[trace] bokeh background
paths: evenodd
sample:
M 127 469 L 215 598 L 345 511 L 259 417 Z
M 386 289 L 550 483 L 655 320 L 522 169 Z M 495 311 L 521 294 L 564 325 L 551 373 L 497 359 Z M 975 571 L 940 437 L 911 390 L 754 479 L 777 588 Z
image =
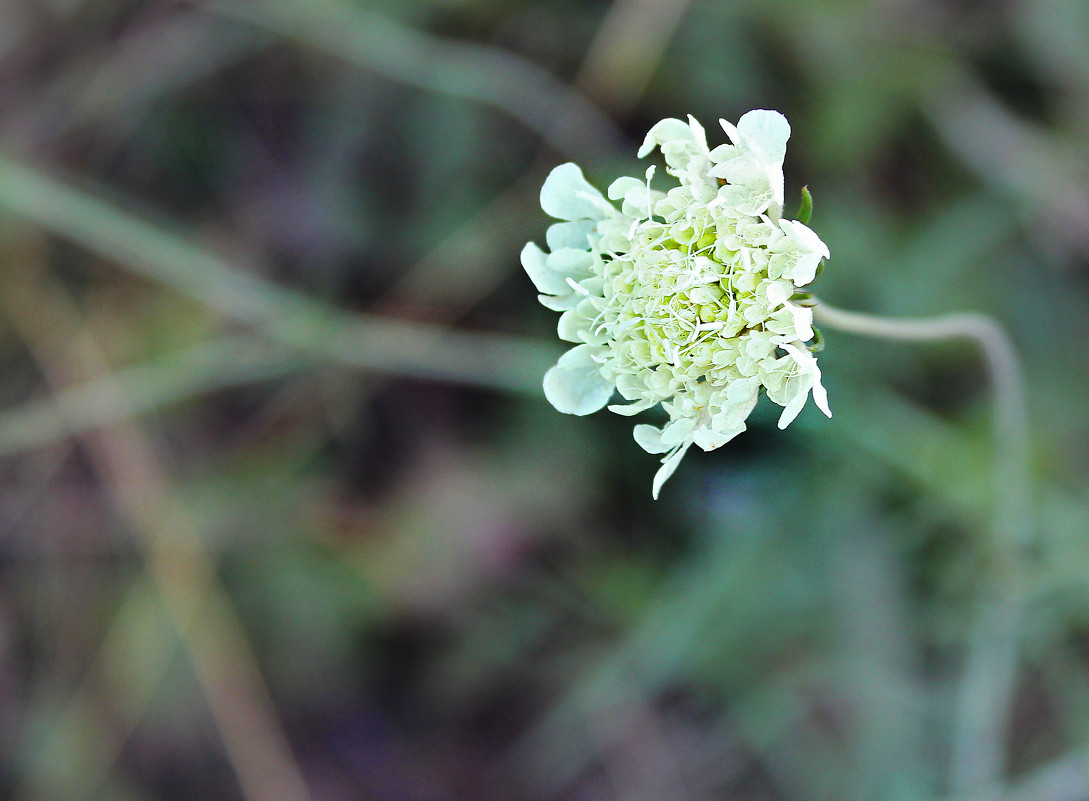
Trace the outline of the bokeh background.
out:
M 558 0 L 2 0 L 0 17 L 0 794 L 11 799 L 414 801 L 997 799 L 1072 801 L 1089 798 L 1089 187 L 1089 6 L 1080 0 Z M 794 127 L 786 164 L 788 199 L 807 184 L 832 258 L 814 290 L 832 304 L 893 317 L 982 310 L 1005 325 L 1022 356 L 1030 405 L 1031 485 L 993 488 L 992 399 L 981 357 L 970 343 L 899 344 L 826 331 L 822 367 L 835 418 L 808 409 L 785 433 L 775 430 L 776 409 L 760 405 L 746 433 L 716 453 L 691 453 L 655 503 L 649 497 L 656 462 L 631 441 L 631 421 L 608 414 L 565 418 L 543 401 L 539 379 L 562 348 L 516 257 L 525 240 L 544 241 L 537 191 L 552 165 L 575 159 L 598 186 L 644 169 L 634 152 L 655 120 L 694 113 L 720 143 L 716 122 L 757 107 L 783 110 Z M 1027 491 L 1031 513 L 1015 546 L 995 541 L 997 499 Z

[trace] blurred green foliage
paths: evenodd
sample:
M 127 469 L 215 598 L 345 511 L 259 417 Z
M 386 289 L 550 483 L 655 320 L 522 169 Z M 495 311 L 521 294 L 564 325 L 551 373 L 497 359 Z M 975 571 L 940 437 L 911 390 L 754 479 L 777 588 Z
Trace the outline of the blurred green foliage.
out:
M 53 0 L 0 7 L 0 748 L 0 792 L 17 799 L 799 799 L 1075 799 L 1089 796 L 1089 536 L 1089 363 L 1082 345 L 1089 334 L 1089 12 L 1082 1 L 632 0 L 587 3 L 466 0 Z M 516 255 L 545 231 L 536 196 L 548 168 L 574 158 L 598 186 L 639 169 L 634 150 L 653 121 L 691 113 L 708 125 L 758 107 L 781 109 L 794 127 L 786 163 L 788 196 L 813 191 L 813 224 L 833 254 L 814 291 L 835 305 L 898 317 L 970 309 L 991 313 L 1008 328 L 1024 360 L 1031 404 L 1033 540 L 1006 586 L 994 559 L 990 387 L 971 346 L 873 342 L 826 330 L 821 363 L 835 418 L 808 411 L 785 433 L 762 405 L 744 435 L 717 452 L 689 456 L 656 504 L 649 499 L 654 462 L 630 440 L 630 422 L 608 414 L 565 419 L 544 402 L 538 380 L 560 347 Z

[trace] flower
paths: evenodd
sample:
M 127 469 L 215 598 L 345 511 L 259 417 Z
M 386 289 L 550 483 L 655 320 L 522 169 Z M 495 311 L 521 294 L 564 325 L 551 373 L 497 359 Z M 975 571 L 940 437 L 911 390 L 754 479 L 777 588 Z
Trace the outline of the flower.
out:
M 540 293 L 540 303 L 560 313 L 559 338 L 576 344 L 544 376 L 545 397 L 561 412 L 583 415 L 600 410 L 617 391 L 627 403 L 608 406 L 615 414 L 632 415 L 660 404 L 670 419 L 661 428 L 641 423 L 634 428 L 635 441 L 649 453 L 664 454 L 651 488 L 654 499 L 693 443 L 706 451 L 720 447 L 742 431 L 761 391 L 783 408 L 778 427 L 784 428 L 797 416 L 811 393 L 819 410 L 831 416 L 810 342 L 816 338 L 807 294 L 797 290 L 811 282 L 829 249 L 803 222 L 781 219 L 784 195 L 782 166 L 790 128 L 783 114 L 758 109 L 743 115 L 736 126 L 719 120 L 731 143 L 709 148 L 704 130 L 695 119 L 664 119 L 652 127 L 638 153 L 642 158 L 658 147 L 673 180 L 667 192 L 651 187 L 656 167 L 649 167 L 643 179 L 624 177 L 613 182 L 605 196 L 587 182 L 577 164 L 565 163 L 552 170 L 541 190 L 542 210 L 560 220 L 546 230 L 547 253 L 531 241 L 521 252 L 521 263 Z

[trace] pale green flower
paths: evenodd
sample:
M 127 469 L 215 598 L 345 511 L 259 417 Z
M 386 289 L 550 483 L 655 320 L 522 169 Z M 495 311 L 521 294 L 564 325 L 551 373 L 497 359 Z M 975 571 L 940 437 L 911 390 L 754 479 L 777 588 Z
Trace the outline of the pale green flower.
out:
M 831 416 L 810 341 L 815 338 L 811 311 L 799 289 L 811 282 L 829 250 L 816 234 L 801 222 L 781 219 L 784 192 L 782 166 L 790 127 L 779 112 L 760 110 L 745 113 L 736 126 L 720 121 L 731 142 L 709 149 L 704 130 L 696 120 L 663 119 L 651 129 L 638 153 L 641 158 L 659 147 L 673 181 L 665 192 L 652 187 L 653 165 L 642 179 L 623 177 L 612 183 L 605 197 L 587 182 L 578 166 L 569 162 L 554 168 L 540 191 L 544 212 L 561 220 L 546 231 L 547 253 L 531 242 L 521 251 L 522 264 L 539 291 L 541 304 L 561 313 L 558 336 L 575 344 L 543 378 L 546 398 L 560 411 L 584 416 L 607 405 L 615 390 L 627 403 L 608 406 L 617 414 L 632 415 L 659 404 L 670 417 L 665 426 L 636 425 L 634 438 L 647 452 L 664 454 L 651 491 L 655 498 L 692 443 L 704 450 L 717 449 L 742 431 L 761 391 L 783 408 L 778 427 L 783 428 L 795 418 L 811 394 L 820 411 Z

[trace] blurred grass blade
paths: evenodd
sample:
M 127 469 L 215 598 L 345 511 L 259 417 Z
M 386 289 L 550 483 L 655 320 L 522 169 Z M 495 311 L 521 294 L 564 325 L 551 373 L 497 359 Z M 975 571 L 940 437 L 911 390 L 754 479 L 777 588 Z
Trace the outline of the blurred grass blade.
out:
M 175 233 L 119 209 L 88 192 L 82 191 L 0 155 L 0 206 L 145 277 L 176 289 L 226 316 L 259 327 L 272 338 L 291 347 L 342 364 L 378 372 L 446 380 L 507 391 L 540 394 L 540 378 L 557 355 L 551 346 L 515 336 L 461 331 L 419 323 L 348 313 L 240 270 Z
M 557 149 L 569 155 L 589 158 L 604 157 L 624 136 L 610 120 L 580 94 L 532 63 L 502 49 L 468 42 L 454 42 L 430 35 L 359 7 L 331 0 L 264 0 L 260 1 L 208 0 L 202 5 L 212 12 L 240 20 L 325 51 L 392 80 L 436 92 L 469 99 L 499 108 L 534 130 Z
M 128 417 L 231 386 L 268 380 L 286 375 L 311 363 L 303 356 L 247 336 L 231 336 L 195 346 L 152 363 L 129 368 L 103 379 L 51 394 L 48 398 L 0 413 L 0 456 L 8 456 L 42 446 L 84 431 L 118 422 Z M 118 389 L 126 397 L 126 405 L 118 406 L 112 400 Z

